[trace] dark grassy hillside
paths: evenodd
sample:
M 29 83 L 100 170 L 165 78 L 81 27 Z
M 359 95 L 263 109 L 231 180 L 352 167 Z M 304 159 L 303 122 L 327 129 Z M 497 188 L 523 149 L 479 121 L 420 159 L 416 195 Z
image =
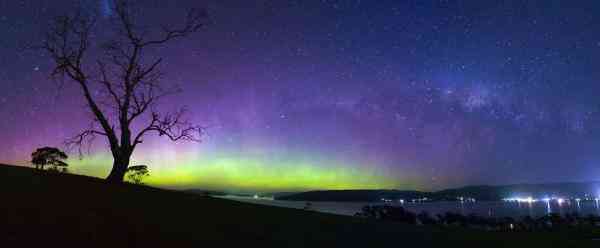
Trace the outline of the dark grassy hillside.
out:
M 524 247 L 594 247 L 600 244 L 590 239 L 594 236 L 590 231 L 541 233 L 491 233 L 461 230 L 443 230 L 370 221 L 355 218 L 273 207 L 261 206 L 205 197 L 193 194 L 129 185 L 107 185 L 100 179 L 72 175 L 42 174 L 27 168 L 0 165 L 0 247 L 50 247 L 79 245 L 85 247 L 221 247 L 228 245 L 258 245 L 262 247 L 392 247 L 407 246 L 430 247 Z

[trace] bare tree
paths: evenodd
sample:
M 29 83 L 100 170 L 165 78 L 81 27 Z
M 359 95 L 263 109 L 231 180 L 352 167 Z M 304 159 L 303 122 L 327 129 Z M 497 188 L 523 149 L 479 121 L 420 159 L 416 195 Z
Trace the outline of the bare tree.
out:
M 82 146 L 99 136 L 105 137 L 107 141 L 114 160 L 112 169 L 107 179 L 110 182 L 122 182 L 130 162 L 131 156 L 146 134 L 153 133 L 167 137 L 172 141 L 198 141 L 202 132 L 202 128 L 187 121 L 184 116 L 185 110 L 181 109 L 172 113 L 161 113 L 154 107 L 161 98 L 179 91 L 176 87 L 161 81 L 163 74 L 159 68 L 163 59 L 146 56 L 151 49 L 162 46 L 176 39 L 185 37 L 200 30 L 205 25 L 206 15 L 203 11 L 189 10 L 182 26 L 177 28 L 165 27 L 151 30 L 138 24 L 129 0 L 114 0 L 114 13 L 111 26 L 115 31 L 105 43 L 96 40 L 100 37 L 94 34 L 96 20 L 93 16 L 80 14 L 61 16 L 56 18 L 47 35 L 42 47 L 52 58 L 55 66 L 52 74 L 52 78 L 66 80 L 77 84 L 93 117 L 91 127 L 66 142 L 70 145 Z

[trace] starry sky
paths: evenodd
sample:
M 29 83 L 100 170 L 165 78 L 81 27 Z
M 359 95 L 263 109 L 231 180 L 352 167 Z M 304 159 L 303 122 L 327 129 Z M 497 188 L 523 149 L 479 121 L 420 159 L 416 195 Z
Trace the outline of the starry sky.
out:
M 149 139 L 134 154 L 134 163 L 149 164 L 152 175 L 148 180 L 151 184 L 168 187 L 274 191 L 317 189 L 386 188 L 430 190 L 473 184 L 506 184 L 511 183 L 600 180 L 600 60 L 600 1 L 396 1 L 336 0 L 176 1 L 140 0 L 136 8 L 142 21 L 150 26 L 176 22 L 191 7 L 206 8 L 211 22 L 197 34 L 151 53 L 164 58 L 165 81 L 180 85 L 185 92 L 161 102 L 164 109 L 187 105 L 192 121 L 207 127 L 202 143 L 172 143 L 160 138 Z M 64 140 L 89 125 L 90 120 L 78 88 L 67 82 L 61 89 L 49 78 L 52 62 L 44 53 L 26 47 L 41 41 L 52 17 L 79 8 L 99 16 L 98 39 L 111 30 L 103 23 L 114 15 L 110 0 L 0 0 L 0 162 L 27 165 L 30 153 L 37 147 L 49 145 L 61 147 Z M 108 173 L 111 159 L 103 142 L 99 141 L 81 160 L 71 151 L 71 171 L 101 177 Z

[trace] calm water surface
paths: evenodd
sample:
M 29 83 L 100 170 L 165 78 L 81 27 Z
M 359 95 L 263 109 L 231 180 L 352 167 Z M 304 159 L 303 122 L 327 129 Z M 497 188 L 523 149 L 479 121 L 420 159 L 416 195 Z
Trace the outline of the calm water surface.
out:
M 568 213 L 578 213 L 581 215 L 590 215 L 588 214 L 600 215 L 600 209 L 599 202 L 595 201 L 582 201 L 578 203 L 575 201 L 568 201 L 561 204 L 554 202 L 549 203 L 541 201 L 532 203 L 500 202 L 441 202 L 419 203 L 385 203 L 397 206 L 401 206 L 415 213 L 426 211 L 433 215 L 440 213 L 451 212 L 459 213 L 464 215 L 473 214 L 480 216 L 503 217 L 514 217 L 516 218 L 526 216 L 538 217 L 551 213 L 567 214 Z M 383 205 L 384 203 L 350 202 L 311 202 L 311 209 L 316 211 L 344 215 L 352 215 L 359 211 L 364 205 Z M 265 199 L 257 199 L 249 197 L 226 196 L 221 198 L 251 203 L 258 204 L 301 209 L 306 206 L 306 202 L 300 201 L 284 201 Z

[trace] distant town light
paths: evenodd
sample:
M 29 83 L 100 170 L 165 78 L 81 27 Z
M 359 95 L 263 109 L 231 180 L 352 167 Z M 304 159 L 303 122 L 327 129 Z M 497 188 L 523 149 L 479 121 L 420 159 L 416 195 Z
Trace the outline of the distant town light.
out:
M 538 199 L 534 199 L 533 197 L 529 197 L 525 198 L 506 198 L 502 200 L 509 202 L 527 203 L 533 203 L 538 201 Z

